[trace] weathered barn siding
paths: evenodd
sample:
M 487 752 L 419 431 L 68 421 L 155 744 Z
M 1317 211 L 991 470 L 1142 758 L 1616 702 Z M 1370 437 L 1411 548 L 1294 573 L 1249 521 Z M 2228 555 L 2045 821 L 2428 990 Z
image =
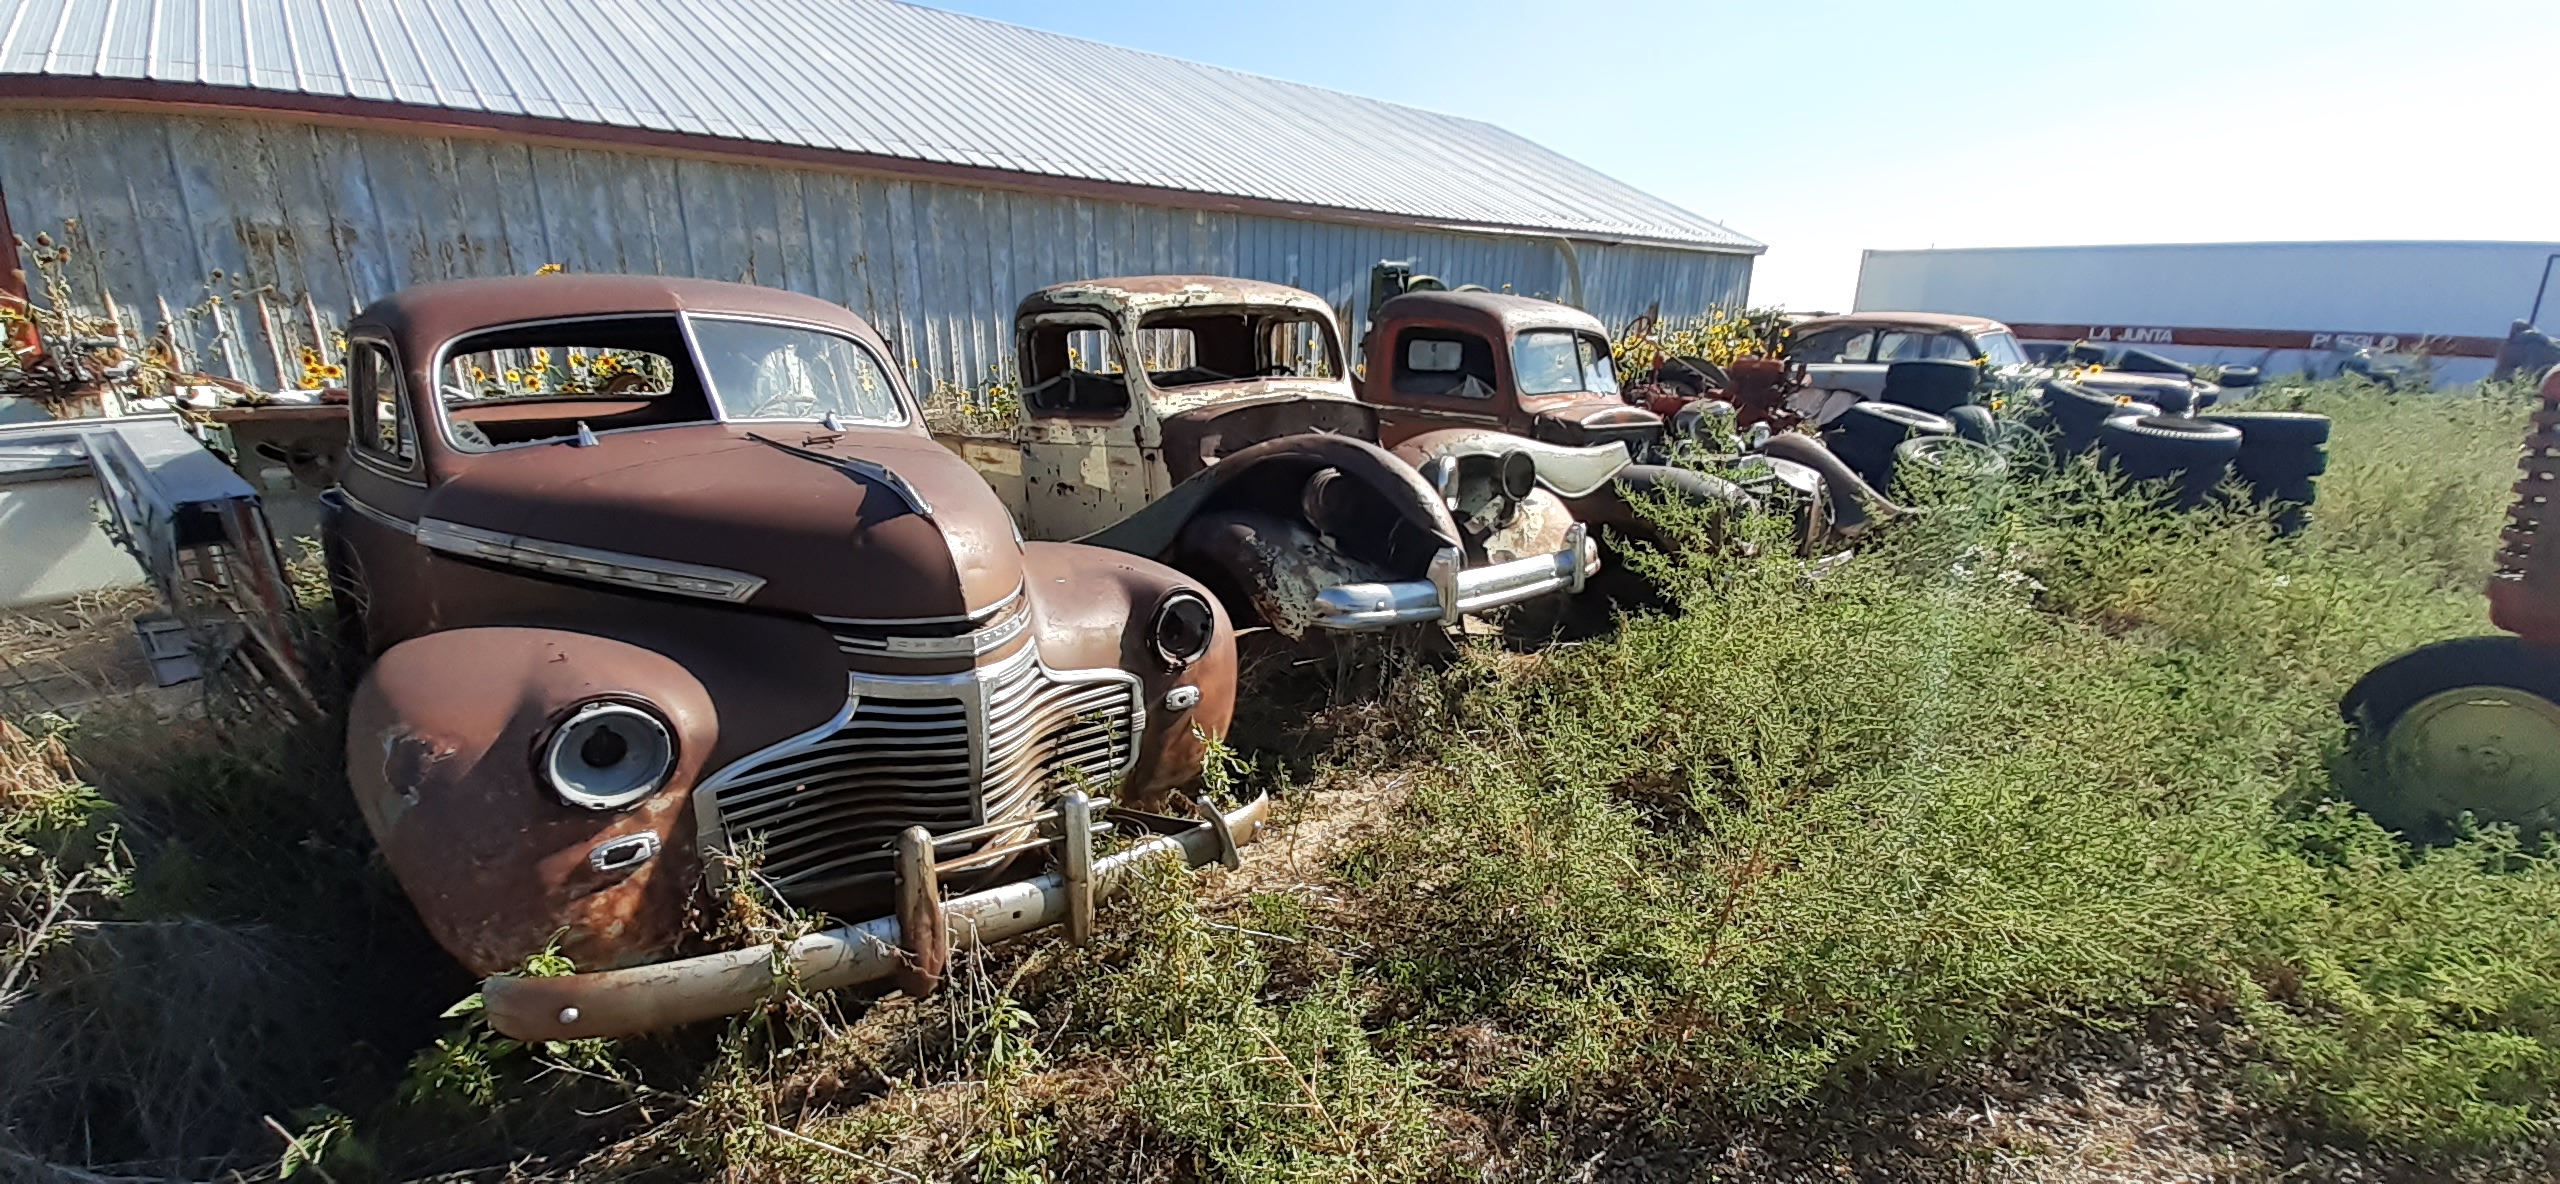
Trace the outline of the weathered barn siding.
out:
M 849 307 L 874 322 L 908 354 L 922 381 L 980 382 L 1009 362 L 1009 313 L 1022 294 L 1049 283 L 1108 275 L 1199 272 L 1292 283 L 1356 311 L 1374 261 L 1407 258 L 1446 280 L 1572 299 L 1578 270 L 1581 304 L 1613 325 L 1658 304 L 1666 315 L 1690 315 L 1745 298 L 1749 255 L 1320 222 L 1018 192 L 763 164 L 257 118 L 0 107 L 0 197 L 21 236 L 76 223 L 84 254 L 73 278 L 85 300 L 106 292 L 128 320 L 159 326 L 166 306 L 181 324 L 177 338 L 208 370 L 275 385 L 279 361 L 365 303 L 409 284 L 448 278 L 527 273 L 554 262 L 572 271 L 658 272 L 739 280 L 802 291 Z M 184 310 L 234 288 L 270 293 L 264 309 L 237 300 L 190 318 Z

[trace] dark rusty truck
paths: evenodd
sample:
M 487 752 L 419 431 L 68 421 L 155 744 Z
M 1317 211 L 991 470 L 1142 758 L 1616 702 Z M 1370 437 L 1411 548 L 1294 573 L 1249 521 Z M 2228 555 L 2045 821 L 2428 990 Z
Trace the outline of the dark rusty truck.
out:
M 1016 312 L 1023 420 L 1009 439 L 945 439 L 1004 492 L 1031 538 L 1073 539 L 1165 562 L 1213 588 L 1236 618 L 1294 639 L 1435 623 L 1580 590 L 1599 562 L 1585 528 L 1556 497 L 1536 485 L 1532 455 L 1500 433 L 1477 431 L 1441 440 L 1436 453 L 1394 453 L 1380 445 L 1377 411 L 1354 398 L 1334 312 L 1312 294 L 1278 284 L 1204 276 L 1154 276 L 1061 283 L 1026 296 Z
M 1094 889 L 1135 853 L 1095 860 L 1091 835 L 1108 798 L 1150 811 L 1195 783 L 1234 706 L 1234 630 L 1210 589 L 1164 565 L 1108 548 L 1024 540 L 990 485 L 932 439 L 883 341 L 859 317 L 815 299 L 735 284 L 635 276 L 545 276 L 425 285 L 370 306 L 348 328 L 352 442 L 340 485 L 323 499 L 325 550 L 354 644 L 372 658 L 348 709 L 348 776 L 390 866 L 440 943 L 481 975 L 496 1028 L 527 1040 L 617 1034 L 744 1009 L 768 995 L 780 971 L 813 988 L 889 977 L 928 990 L 950 948 L 1059 922 L 1088 925 Z M 870 920 L 772 947 L 705 950 L 686 919 L 705 876 L 750 875 L 792 906 Z M 1160 835 L 1136 848 L 1229 860 L 1260 817 L 1260 803 L 1192 826 L 1155 814 L 1118 814 Z M 506 974 L 547 948 L 588 972 L 544 979 Z

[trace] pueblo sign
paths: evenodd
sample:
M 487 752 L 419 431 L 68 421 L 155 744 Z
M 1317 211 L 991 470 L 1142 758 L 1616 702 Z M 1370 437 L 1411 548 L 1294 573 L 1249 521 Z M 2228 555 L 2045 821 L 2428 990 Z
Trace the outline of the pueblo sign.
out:
M 2114 325 L 2015 323 L 2009 325 L 2020 339 L 2043 341 L 2074 341 L 2134 345 L 2163 345 L 2323 352 L 2368 349 L 2381 354 L 2425 354 L 2438 357 L 2493 358 L 2502 342 L 2501 338 L 2403 333 L 2337 332 Z

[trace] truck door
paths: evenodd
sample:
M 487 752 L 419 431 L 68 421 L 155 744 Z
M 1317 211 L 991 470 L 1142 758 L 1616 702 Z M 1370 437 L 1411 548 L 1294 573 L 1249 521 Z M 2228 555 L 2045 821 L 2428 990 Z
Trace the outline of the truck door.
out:
M 1026 504 L 1021 525 L 1027 538 L 1053 541 L 1074 539 L 1116 523 L 1151 501 L 1149 470 L 1145 432 L 1151 426 L 1133 364 L 1124 364 L 1124 344 L 1110 321 L 1099 314 L 1055 313 L 1036 317 L 1023 327 L 1020 354 L 1024 362 L 1023 423 L 1019 430 Z
M 1381 442 L 1389 447 L 1423 432 L 1454 427 L 1501 427 L 1498 373 L 1492 341 L 1479 334 L 1460 329 L 1414 325 L 1396 330 L 1386 358 L 1370 358 L 1366 392 L 1378 408 Z

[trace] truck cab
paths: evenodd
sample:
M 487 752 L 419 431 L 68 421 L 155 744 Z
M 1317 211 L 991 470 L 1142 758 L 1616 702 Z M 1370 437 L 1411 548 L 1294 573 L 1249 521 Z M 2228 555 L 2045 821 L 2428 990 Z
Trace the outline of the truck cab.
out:
M 1365 372 L 1358 397 L 1377 409 L 1382 440 L 1392 446 L 1427 432 L 1458 427 L 1484 428 L 1569 447 L 1623 444 L 1631 456 L 1643 456 L 1660 441 L 1664 421 L 1651 411 L 1627 404 L 1622 397 L 1605 328 L 1590 313 L 1551 302 L 1487 291 L 1409 291 L 1380 303 L 1364 341 Z
M 1525 457 L 1501 480 L 1509 445 L 1492 440 L 1431 470 L 1380 445 L 1378 411 L 1355 398 L 1333 311 L 1311 293 L 1282 285 L 1218 277 L 1174 275 L 1087 280 L 1041 288 L 1019 303 L 1016 325 L 1023 419 L 1008 441 L 948 436 L 944 442 L 989 475 L 1032 540 L 1076 540 L 1162 561 L 1218 590 L 1232 616 L 1293 638 L 1433 623 L 1453 625 L 1466 616 L 1579 589 L 1600 560 L 1585 531 L 1527 479 Z

